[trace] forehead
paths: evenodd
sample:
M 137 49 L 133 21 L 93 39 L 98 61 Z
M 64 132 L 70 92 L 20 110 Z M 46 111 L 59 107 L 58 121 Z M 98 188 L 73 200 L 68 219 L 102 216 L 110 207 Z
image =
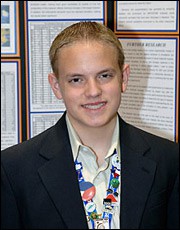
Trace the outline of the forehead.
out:
M 92 73 L 93 74 L 104 70 L 113 69 L 118 71 L 119 69 L 117 52 L 113 46 L 93 41 L 94 42 L 78 42 L 65 46 L 59 50 L 57 66 L 58 70 L 58 72 L 62 74 L 63 75 L 69 74 L 70 75 L 75 72 L 78 73 L 88 74 Z
M 67 53 L 68 56 L 68 53 L 74 54 L 76 56 L 82 55 L 86 56 L 87 53 L 95 55 L 96 54 L 106 53 L 113 54 L 113 56 L 118 56 L 118 52 L 116 48 L 112 44 L 105 42 L 101 42 L 93 40 L 81 40 L 83 41 L 78 41 L 70 43 L 65 45 L 59 49 L 57 54 L 60 58 L 62 55 L 63 59 Z

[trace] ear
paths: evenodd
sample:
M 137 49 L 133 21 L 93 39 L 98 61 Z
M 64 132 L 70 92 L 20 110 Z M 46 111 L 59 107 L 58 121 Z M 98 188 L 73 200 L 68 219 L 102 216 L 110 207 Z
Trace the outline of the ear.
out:
M 62 96 L 59 83 L 58 79 L 55 75 L 54 73 L 49 73 L 48 76 L 48 80 L 51 87 L 53 91 L 55 96 L 56 96 L 57 99 L 61 100 L 62 98 Z
M 128 83 L 130 72 L 130 66 L 127 64 L 125 64 L 123 68 L 122 79 L 121 91 L 124 92 L 126 91 Z

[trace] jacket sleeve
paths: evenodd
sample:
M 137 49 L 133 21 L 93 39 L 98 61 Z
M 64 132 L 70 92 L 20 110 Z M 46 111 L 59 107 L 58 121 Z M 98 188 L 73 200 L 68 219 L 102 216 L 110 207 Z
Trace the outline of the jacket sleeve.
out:
M 168 214 L 167 223 L 167 228 L 170 229 L 179 229 L 179 173 L 178 173 L 172 192 L 171 192 L 168 204 L 168 211 L 167 216 Z
M 1 167 L 1 229 L 20 229 L 20 223 L 19 212 L 17 206 L 16 200 L 11 186 L 6 175 L 4 170 L 2 166 Z

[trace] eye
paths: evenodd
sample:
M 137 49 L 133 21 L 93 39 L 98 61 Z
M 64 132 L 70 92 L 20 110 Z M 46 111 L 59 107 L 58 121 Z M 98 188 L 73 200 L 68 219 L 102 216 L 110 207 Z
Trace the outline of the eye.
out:
M 111 76 L 110 75 L 106 73 L 107 74 L 103 74 L 99 77 L 103 78 L 107 78 Z
M 112 78 L 112 74 L 108 73 L 104 73 L 100 75 L 99 76 L 98 78 L 102 81 L 106 81 L 111 79 Z
M 79 83 L 80 83 L 84 80 L 81 78 L 77 77 L 72 79 L 71 80 L 70 78 L 69 83 L 76 83 L 74 84 Z

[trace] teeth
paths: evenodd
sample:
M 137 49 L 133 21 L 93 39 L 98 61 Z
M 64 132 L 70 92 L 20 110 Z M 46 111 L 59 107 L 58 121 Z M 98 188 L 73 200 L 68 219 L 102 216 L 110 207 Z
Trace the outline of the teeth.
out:
M 99 103 L 101 104 L 92 105 L 88 104 L 90 105 L 84 105 L 85 108 L 90 109 L 95 109 L 93 110 L 98 109 L 105 105 L 105 103 Z

